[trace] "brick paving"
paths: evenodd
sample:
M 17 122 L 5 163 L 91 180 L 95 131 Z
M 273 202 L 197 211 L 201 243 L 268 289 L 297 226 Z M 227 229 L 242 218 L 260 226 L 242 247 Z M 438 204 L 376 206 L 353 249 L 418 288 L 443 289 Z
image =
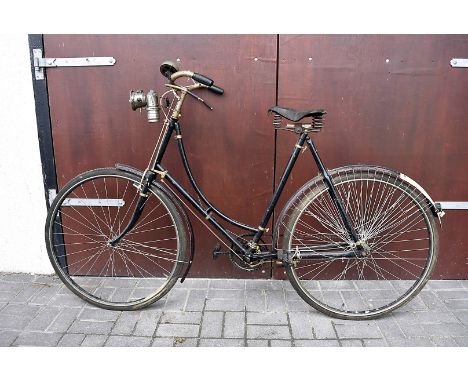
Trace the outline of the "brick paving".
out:
M 468 281 L 430 281 L 421 293 L 409 304 L 382 318 L 370 321 L 346 321 L 330 318 L 316 311 L 301 300 L 287 281 L 269 280 L 189 279 L 175 287 L 166 297 L 144 310 L 133 312 L 118 312 L 99 309 L 86 303 L 72 293 L 54 276 L 0 273 L 0 346 L 98 346 L 115 347 L 132 346 L 175 347 L 184 346 L 245 347 L 304 347 L 317 346 L 336 347 L 437 346 L 443 347 L 468 346 Z

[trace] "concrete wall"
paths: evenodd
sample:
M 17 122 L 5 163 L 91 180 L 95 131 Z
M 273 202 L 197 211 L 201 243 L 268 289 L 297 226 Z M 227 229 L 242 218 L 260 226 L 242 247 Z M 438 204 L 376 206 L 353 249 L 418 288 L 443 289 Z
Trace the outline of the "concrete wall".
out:
M 44 199 L 41 164 L 39 148 L 29 56 L 28 39 L 26 34 L 20 35 L 0 35 L 0 49 L 3 58 L 0 62 L 0 250 L 0 272 L 52 273 L 53 271 L 48 259 L 44 241 L 44 226 L 46 215 L 46 205 Z

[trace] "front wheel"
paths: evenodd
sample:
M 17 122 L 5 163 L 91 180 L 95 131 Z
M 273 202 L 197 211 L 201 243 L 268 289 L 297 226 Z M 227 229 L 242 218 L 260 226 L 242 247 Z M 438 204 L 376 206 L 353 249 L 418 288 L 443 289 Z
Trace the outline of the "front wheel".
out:
M 74 178 L 60 191 L 51 206 L 47 218 L 45 231 L 47 248 L 50 260 L 57 274 L 69 289 L 82 298 L 91 303 L 102 308 L 118 310 L 132 310 L 142 308 L 161 298 L 172 288 L 181 272 L 187 263 L 187 235 L 183 221 L 176 207 L 161 189 L 154 185 L 149 188 L 150 194 L 145 203 L 143 212 L 136 224 L 115 246 L 110 243 L 127 225 L 132 216 L 139 196 L 138 185 L 140 180 L 138 176 L 119 170 L 110 168 L 89 171 Z
M 378 317 L 399 307 L 411 300 L 422 288 L 428 279 L 435 264 L 438 252 L 438 234 L 432 213 L 426 199 L 416 188 L 402 180 L 398 173 L 377 167 L 346 167 L 332 175 L 337 192 L 365 250 L 350 256 L 349 252 L 357 252 L 323 181 L 312 182 L 309 187 L 305 187 L 295 196 L 290 213 L 284 217 L 283 249 L 291 257 L 286 263 L 286 271 L 289 279 L 295 289 L 304 300 L 318 310 L 333 317 L 344 319 L 366 319 Z

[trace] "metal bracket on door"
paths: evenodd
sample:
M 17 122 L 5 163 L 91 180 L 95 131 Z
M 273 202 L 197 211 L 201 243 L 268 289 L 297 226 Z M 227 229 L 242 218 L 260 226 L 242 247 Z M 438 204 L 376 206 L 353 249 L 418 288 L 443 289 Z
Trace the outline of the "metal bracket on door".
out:
M 468 68 L 468 59 L 460 58 L 454 58 L 450 61 L 450 65 L 453 67 L 459 67 Z
M 33 59 L 35 71 L 35 80 L 44 80 L 44 68 L 61 67 L 71 67 L 94 66 L 112 66 L 116 63 L 116 59 L 113 57 L 84 57 L 62 58 L 44 58 L 43 55 L 42 49 L 33 49 Z

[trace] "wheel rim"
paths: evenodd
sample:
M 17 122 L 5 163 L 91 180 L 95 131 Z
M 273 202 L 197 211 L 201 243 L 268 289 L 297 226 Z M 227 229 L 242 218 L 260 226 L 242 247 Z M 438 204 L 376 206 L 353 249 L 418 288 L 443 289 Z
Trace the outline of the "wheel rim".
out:
M 338 176 L 334 181 L 345 208 L 361 240 L 369 249 L 368 253 L 359 258 L 339 257 L 326 257 L 322 254 L 327 251 L 352 251 L 351 240 L 344 227 L 324 185 L 313 193 L 312 200 L 304 201 L 293 218 L 292 229 L 288 236 L 287 247 L 289 251 L 298 252 L 317 253 L 317 258 L 296 260 L 288 270 L 291 276 L 305 295 L 306 299 L 321 310 L 344 318 L 357 317 L 370 317 L 383 314 L 402 305 L 411 299 L 424 284 L 432 268 L 434 250 L 434 232 L 428 214 L 428 207 L 418 196 L 399 180 L 376 172 Z M 333 244 L 322 249 L 324 243 Z
M 179 260 L 179 231 L 171 213 L 162 197 L 152 189 L 146 203 L 142 215 L 133 229 L 115 246 L 109 245 L 109 240 L 119 234 L 127 225 L 132 215 L 138 198 L 137 181 L 129 176 L 110 174 L 101 174 L 82 179 L 74 185 L 58 199 L 52 214 L 48 234 L 48 246 L 56 271 L 73 291 L 93 303 L 115 308 L 140 305 L 156 299 L 165 293 L 167 285 L 171 282 L 183 261 Z

